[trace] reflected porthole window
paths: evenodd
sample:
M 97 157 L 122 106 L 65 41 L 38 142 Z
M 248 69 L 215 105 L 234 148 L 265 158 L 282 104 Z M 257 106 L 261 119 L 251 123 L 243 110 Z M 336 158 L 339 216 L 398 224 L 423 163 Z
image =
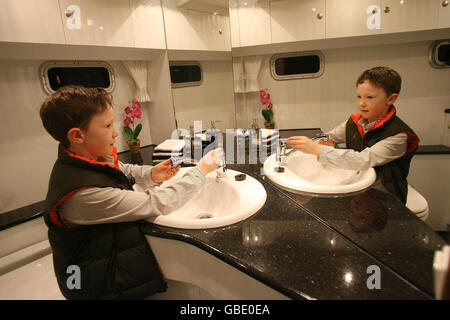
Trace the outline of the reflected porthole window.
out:
M 170 61 L 169 63 L 171 80 L 171 84 L 172 88 L 187 87 L 197 86 L 201 85 L 203 79 L 202 70 L 200 63 L 196 61 Z
M 272 56 L 270 62 L 270 68 L 272 77 L 276 80 L 287 80 L 313 78 L 320 77 L 324 71 L 324 59 L 323 54 L 319 51 L 309 51 L 307 52 L 301 52 L 278 54 Z

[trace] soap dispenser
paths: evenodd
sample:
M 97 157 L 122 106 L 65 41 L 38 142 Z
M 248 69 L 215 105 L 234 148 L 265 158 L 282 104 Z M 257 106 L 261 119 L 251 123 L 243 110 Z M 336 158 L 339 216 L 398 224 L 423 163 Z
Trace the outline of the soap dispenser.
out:
M 257 119 L 255 118 L 253 118 L 253 122 L 251 126 L 251 130 L 252 129 L 256 131 L 259 129 L 257 123 Z
M 211 126 L 210 130 L 212 134 L 214 134 L 219 131 L 220 131 L 220 130 L 216 128 L 216 123 L 222 122 L 219 120 L 214 120 L 212 121 L 211 122 Z

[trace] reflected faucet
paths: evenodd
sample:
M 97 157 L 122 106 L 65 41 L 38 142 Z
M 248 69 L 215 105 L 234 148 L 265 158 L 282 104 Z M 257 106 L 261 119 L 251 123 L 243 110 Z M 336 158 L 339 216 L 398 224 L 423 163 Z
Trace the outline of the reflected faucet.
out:
M 255 118 L 253 118 L 253 122 L 251 126 L 251 130 L 252 129 L 256 131 L 258 130 L 257 119 Z
M 323 134 L 317 134 L 313 137 L 310 139 L 315 142 L 319 140 L 321 140 L 325 142 L 327 142 L 330 138 L 328 134 L 327 134 L 321 133 Z
M 217 129 L 216 127 L 216 123 L 222 122 L 219 120 L 212 120 L 214 121 L 210 121 L 211 127 L 210 129 L 213 131 Z

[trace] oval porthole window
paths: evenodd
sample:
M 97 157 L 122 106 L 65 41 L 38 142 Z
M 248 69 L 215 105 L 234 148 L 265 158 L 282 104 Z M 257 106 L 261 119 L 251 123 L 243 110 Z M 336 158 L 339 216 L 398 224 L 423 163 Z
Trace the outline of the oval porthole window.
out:
M 43 64 L 40 69 L 41 78 L 44 90 L 49 94 L 54 92 L 61 87 L 68 85 L 79 85 L 90 88 L 99 87 L 104 88 L 107 92 L 112 92 L 114 88 L 114 76 L 112 67 L 105 62 L 95 61 L 50 61 Z
M 429 50 L 429 62 L 432 67 L 437 68 L 449 68 L 450 66 L 450 40 L 439 40 L 432 43 Z
M 271 57 L 270 63 L 271 75 L 276 80 L 283 80 L 300 79 L 320 77 L 324 71 L 324 61 L 323 54 L 319 51 L 311 51 L 307 52 L 302 52 L 278 54 Z
M 187 87 L 193 86 L 197 86 L 201 85 L 203 78 L 201 66 L 199 62 L 193 61 L 171 61 L 169 64 L 170 68 L 171 84 L 172 88 Z

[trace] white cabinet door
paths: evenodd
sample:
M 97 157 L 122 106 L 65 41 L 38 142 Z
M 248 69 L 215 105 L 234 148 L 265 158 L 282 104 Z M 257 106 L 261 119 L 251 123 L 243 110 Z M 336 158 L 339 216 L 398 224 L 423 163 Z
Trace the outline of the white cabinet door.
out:
M 231 43 L 231 47 L 240 47 L 240 40 L 239 19 L 239 0 L 229 0 L 230 28 Z
M 247 1 L 238 1 L 238 16 L 239 30 L 240 46 L 247 46 L 269 44 L 271 43 L 270 15 L 269 6 L 269 0 L 249 0 Z
M 331 38 L 357 36 L 364 35 L 379 34 L 382 26 L 380 4 L 381 0 L 326 0 L 326 38 Z
M 65 35 L 67 44 L 86 45 L 100 45 L 126 47 L 133 47 L 134 45 L 129 0 L 60 0 L 60 6 L 64 28 Z
M 1 0 L 0 5 L 0 41 L 17 42 L 50 43 L 65 44 L 63 28 L 61 21 L 58 0 Z
M 325 39 L 325 0 L 305 0 L 301 1 L 295 0 L 284 0 L 270 3 L 272 43 L 283 42 L 307 40 L 318 39 Z
M 438 21 L 439 1 L 431 0 L 382 0 L 381 5 L 382 15 L 381 13 L 382 32 L 385 33 L 400 32 L 433 29 L 438 28 Z
M 223 46 L 223 51 L 231 51 L 231 36 L 230 21 L 230 17 L 228 16 L 220 16 L 220 20 L 218 22 L 219 31 L 220 39 L 220 45 Z
M 226 18 L 220 14 L 215 15 L 210 13 L 191 10 L 183 10 L 185 16 L 194 33 L 196 38 L 200 40 L 196 46 L 192 47 L 193 42 L 185 49 L 221 51 L 226 51 L 226 42 L 225 35 L 229 35 L 229 31 L 224 31 L 224 27 L 229 29 L 229 25 L 225 23 Z M 176 32 L 181 36 L 187 39 L 184 40 L 190 42 L 189 34 L 177 30 Z
M 130 0 L 131 17 L 133 30 L 134 42 L 135 47 L 142 48 L 166 49 L 164 26 L 161 4 L 160 0 Z
M 433 0 L 439 2 L 439 7 L 438 20 L 439 28 L 449 28 L 450 26 L 450 4 L 448 0 Z
M 163 0 L 164 18 L 168 49 L 187 50 L 206 50 L 219 51 L 230 50 L 230 42 L 228 38 L 230 35 L 228 17 L 216 14 L 181 8 L 177 4 L 178 0 Z

